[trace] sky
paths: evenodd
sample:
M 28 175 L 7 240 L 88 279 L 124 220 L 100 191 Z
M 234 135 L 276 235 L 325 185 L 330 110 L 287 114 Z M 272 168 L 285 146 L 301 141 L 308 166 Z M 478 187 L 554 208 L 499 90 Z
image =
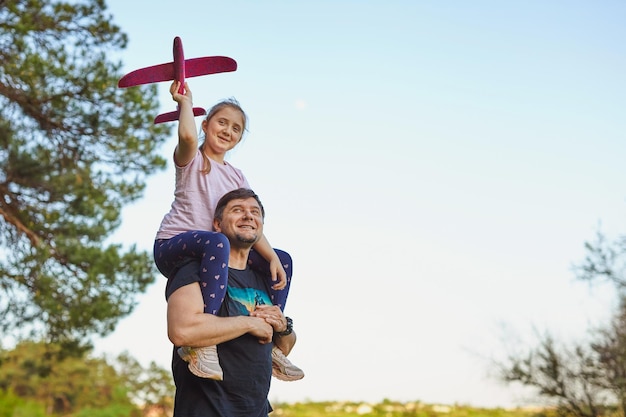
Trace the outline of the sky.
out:
M 626 233 L 626 76 L 626 3 L 619 1 L 439 1 L 188 1 L 175 4 L 159 0 L 148 3 L 108 0 L 113 20 L 129 37 L 128 48 L 118 53 L 124 72 L 172 60 L 172 40 L 180 35 L 187 58 L 225 54 L 239 62 L 237 72 L 188 79 L 196 106 L 208 107 L 226 97 L 236 97 L 250 116 L 249 133 L 227 159 L 243 171 L 267 209 L 265 233 L 272 245 L 288 251 L 294 259 L 294 277 L 285 313 L 292 318 L 299 340 L 289 358 L 307 373 L 299 382 L 272 381 L 271 401 L 414 401 L 494 407 L 509 407 L 534 403 L 532 392 L 499 382 L 493 363 L 534 345 L 537 335 L 549 332 L 562 341 L 583 340 L 592 328 L 605 324 L 616 302 L 610 286 L 576 281 L 573 267 L 585 258 L 584 242 L 593 240 L 598 229 L 613 238 Z M 151 361 L 169 369 L 172 348 L 166 334 L 165 278 L 160 276 L 137 303 L 134 313 L 121 321 L 113 334 L 96 342 L 96 351 L 111 354 L 127 351 L 146 365 Z M 169 160 L 168 169 L 149 178 L 144 198 L 124 209 L 122 225 L 110 240 L 151 250 L 154 235 L 173 198 L 174 175 L 170 157 L 176 143 L 175 131 L 160 151 Z M 160 83 L 159 98 L 162 111 L 175 110 L 166 83 Z

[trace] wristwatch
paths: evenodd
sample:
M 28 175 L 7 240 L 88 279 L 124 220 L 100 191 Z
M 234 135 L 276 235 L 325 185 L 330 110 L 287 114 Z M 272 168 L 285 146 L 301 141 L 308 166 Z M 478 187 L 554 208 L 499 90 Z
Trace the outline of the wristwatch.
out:
M 293 322 L 291 318 L 289 317 L 285 317 L 286 319 L 286 328 L 285 330 L 281 332 L 277 332 L 278 335 L 281 336 L 285 336 L 290 335 L 293 331 Z

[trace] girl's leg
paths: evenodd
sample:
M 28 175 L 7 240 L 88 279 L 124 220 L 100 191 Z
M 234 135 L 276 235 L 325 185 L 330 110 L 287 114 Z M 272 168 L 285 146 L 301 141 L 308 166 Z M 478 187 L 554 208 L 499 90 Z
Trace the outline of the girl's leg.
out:
M 188 231 L 180 234 L 170 239 L 155 241 L 154 250 L 155 263 L 162 274 L 168 277 L 178 263 L 186 258 L 192 258 L 199 259 L 201 263 L 200 270 L 200 285 L 203 297 L 205 313 L 216 314 L 225 298 L 228 274 L 228 262 L 230 247 L 228 239 L 220 233 L 205 231 Z
M 251 268 L 267 276 L 270 285 L 270 296 L 273 304 L 279 306 L 282 312 L 284 310 L 288 295 L 293 273 L 292 266 L 292 258 L 288 253 L 278 249 L 274 249 L 277 254 L 286 273 L 287 277 L 287 285 L 281 290 L 274 290 L 271 287 L 275 282 L 271 280 L 270 275 L 269 263 L 255 251 L 251 250 L 248 261 Z
M 191 258 L 200 260 L 199 282 L 204 304 L 204 313 L 216 314 L 222 303 L 226 293 L 230 247 L 228 239 L 222 234 L 208 231 L 188 231 L 180 234 L 170 239 L 155 241 L 154 250 L 155 263 L 162 274 L 169 278 L 181 261 Z M 179 356 L 188 363 L 189 370 L 198 377 L 217 380 L 223 380 L 223 371 L 219 363 L 216 346 L 207 346 L 194 348 L 183 346 L 178 349 Z
M 280 307 L 281 311 L 284 311 L 291 282 L 293 272 L 292 265 L 292 259 L 290 255 L 282 250 L 274 249 L 277 254 L 286 273 L 287 277 L 287 285 L 281 290 L 275 290 L 271 288 L 274 283 L 270 277 L 269 263 L 256 252 L 252 250 L 249 255 L 249 264 L 252 268 L 268 277 L 270 287 L 270 294 L 273 304 Z M 278 379 L 285 381 L 294 381 L 304 378 L 304 372 L 292 363 L 275 344 L 272 349 L 272 375 Z

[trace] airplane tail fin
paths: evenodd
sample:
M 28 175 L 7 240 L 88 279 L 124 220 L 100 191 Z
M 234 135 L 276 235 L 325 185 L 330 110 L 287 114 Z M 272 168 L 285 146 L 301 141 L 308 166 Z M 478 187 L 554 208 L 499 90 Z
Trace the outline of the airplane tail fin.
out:
M 154 120 L 154 124 L 158 124 L 168 122 L 174 121 L 179 119 L 179 115 L 180 113 L 178 109 L 176 111 L 159 114 Z M 193 112 L 194 116 L 202 116 L 206 114 L 206 109 L 198 107 L 194 107 Z

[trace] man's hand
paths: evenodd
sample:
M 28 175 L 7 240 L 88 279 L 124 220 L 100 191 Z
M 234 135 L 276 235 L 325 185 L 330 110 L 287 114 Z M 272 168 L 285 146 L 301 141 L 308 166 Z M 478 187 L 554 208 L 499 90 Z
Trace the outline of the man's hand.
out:
M 293 332 L 286 336 L 278 336 L 277 333 L 284 332 L 287 328 L 287 320 L 278 306 L 270 305 L 258 305 L 256 310 L 250 313 L 252 316 L 264 319 L 273 328 L 275 337 L 273 341 L 276 347 L 277 347 L 282 351 L 284 355 L 288 355 L 292 349 L 296 341 L 296 334 Z
M 251 316 L 261 318 L 268 324 L 272 327 L 273 331 L 278 333 L 286 330 L 287 326 L 287 322 L 285 317 L 282 312 L 278 306 L 270 305 L 258 305 L 256 310 L 250 313 Z
M 272 325 L 263 318 L 257 317 L 253 314 L 251 314 L 251 322 L 252 328 L 248 333 L 256 337 L 259 341 L 259 343 L 264 344 L 271 343 L 272 341 L 274 329 Z

